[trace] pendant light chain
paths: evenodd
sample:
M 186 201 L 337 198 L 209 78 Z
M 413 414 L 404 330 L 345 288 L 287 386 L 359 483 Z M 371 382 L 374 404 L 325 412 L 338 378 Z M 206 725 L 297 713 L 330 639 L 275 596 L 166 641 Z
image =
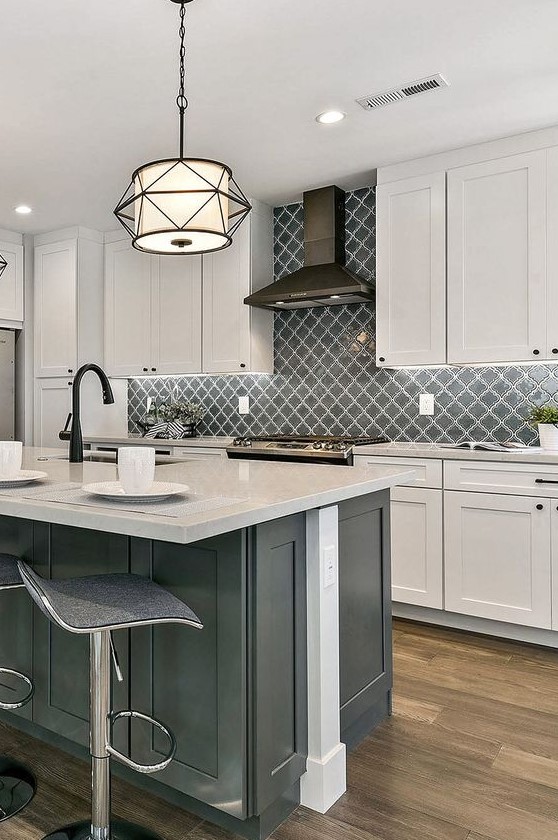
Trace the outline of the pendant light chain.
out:
M 180 46 L 180 82 L 179 91 L 176 102 L 180 113 L 180 158 L 184 159 L 184 135 L 185 113 L 189 103 L 185 95 L 185 66 L 186 50 L 185 43 L 186 29 L 185 25 L 186 7 L 186 3 L 182 1 L 180 9 L 180 26 L 179 30 Z

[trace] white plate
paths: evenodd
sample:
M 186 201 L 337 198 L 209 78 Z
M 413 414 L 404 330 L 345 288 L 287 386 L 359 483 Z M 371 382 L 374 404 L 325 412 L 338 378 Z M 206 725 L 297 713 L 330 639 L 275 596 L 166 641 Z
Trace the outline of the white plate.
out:
M 154 482 L 148 492 L 143 494 L 126 494 L 119 481 L 111 481 L 84 485 L 82 489 L 89 494 L 111 500 L 138 502 L 145 502 L 162 500 L 170 497 L 187 493 L 190 487 L 182 484 L 162 482 Z
M 7 478 L 0 477 L 0 488 L 17 487 L 48 478 L 48 474 L 45 472 L 25 470 L 21 470 L 17 475 Z

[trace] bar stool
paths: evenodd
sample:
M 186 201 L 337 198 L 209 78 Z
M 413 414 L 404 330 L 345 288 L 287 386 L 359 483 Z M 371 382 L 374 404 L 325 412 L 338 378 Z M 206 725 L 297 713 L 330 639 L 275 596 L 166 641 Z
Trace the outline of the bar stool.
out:
M 32 799 L 36 790 L 36 779 L 29 769 L 19 762 L 7 757 L 0 757 L 0 822 L 12 817 L 21 811 Z M 18 568 L 18 557 L 6 554 L 0 554 L 0 591 L 24 587 Z M 0 667 L 0 676 L 5 675 L 25 683 L 27 693 L 21 700 L 10 702 L 0 700 L 0 709 L 11 711 L 24 707 L 31 699 L 35 690 L 31 681 L 27 676 L 11 669 Z
M 151 717 L 133 710 L 110 712 L 110 659 L 112 655 L 117 677 L 121 682 L 122 677 L 111 636 L 112 630 L 166 623 L 182 623 L 202 630 L 203 625 L 191 609 L 168 591 L 146 578 L 130 574 L 111 574 L 61 580 L 44 580 L 20 560 L 19 567 L 21 577 L 30 595 L 49 620 L 68 632 L 90 635 L 90 750 L 92 770 L 92 821 L 72 824 L 47 835 L 46 840 L 159 840 L 157 835 L 140 826 L 122 821 L 111 821 L 110 794 L 110 756 L 140 773 L 152 773 L 165 769 L 173 759 L 176 749 L 175 737 L 165 725 Z M 168 755 L 158 764 L 142 765 L 116 750 L 111 743 L 112 725 L 121 718 L 137 718 L 147 721 L 162 731 L 169 741 Z

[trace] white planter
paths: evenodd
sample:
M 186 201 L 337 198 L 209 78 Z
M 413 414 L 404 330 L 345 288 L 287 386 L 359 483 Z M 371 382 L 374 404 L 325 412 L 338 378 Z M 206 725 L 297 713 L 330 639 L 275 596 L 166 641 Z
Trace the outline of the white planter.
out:
M 558 426 L 553 424 L 546 424 L 538 424 L 538 429 L 541 447 L 546 450 L 558 450 Z

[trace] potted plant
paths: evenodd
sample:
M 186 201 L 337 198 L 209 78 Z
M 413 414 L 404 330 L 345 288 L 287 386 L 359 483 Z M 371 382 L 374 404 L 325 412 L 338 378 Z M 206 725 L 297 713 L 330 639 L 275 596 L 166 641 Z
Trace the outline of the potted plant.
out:
M 529 424 L 534 428 L 538 429 L 540 444 L 543 449 L 552 450 L 558 450 L 558 406 L 551 404 L 547 404 L 543 406 L 534 406 L 529 415 Z
M 178 401 L 168 404 L 163 404 L 159 409 L 159 418 L 164 422 L 168 423 L 170 428 L 174 424 L 177 430 L 182 426 L 182 438 L 195 437 L 197 433 L 197 427 L 206 413 L 205 409 L 199 404 L 186 401 Z

